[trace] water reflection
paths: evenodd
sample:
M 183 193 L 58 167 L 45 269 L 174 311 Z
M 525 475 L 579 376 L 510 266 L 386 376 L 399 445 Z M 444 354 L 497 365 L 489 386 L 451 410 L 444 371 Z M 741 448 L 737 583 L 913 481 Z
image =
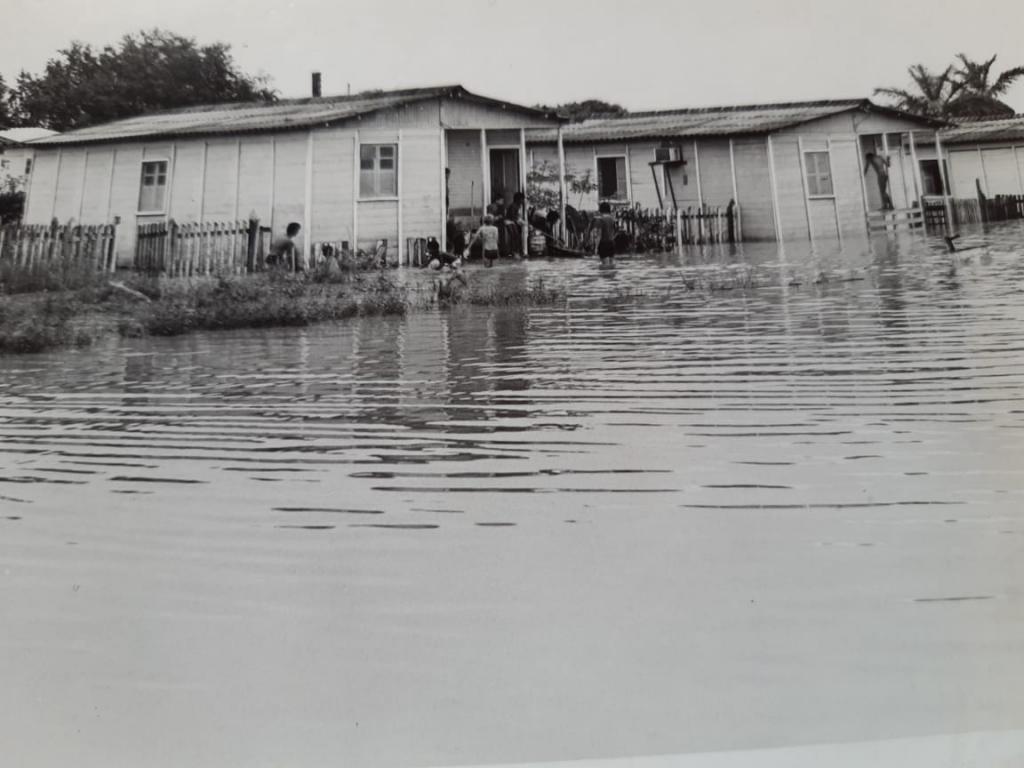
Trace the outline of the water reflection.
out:
M 516 761 L 518 745 L 557 730 L 571 744 L 559 754 L 582 758 L 597 732 L 609 753 L 734 747 L 737 724 L 770 722 L 780 742 L 888 735 L 898 717 L 917 717 L 909 731 L 940 732 L 959 714 L 929 709 L 950 698 L 940 687 L 971 640 L 957 635 L 944 650 L 933 646 L 985 616 L 962 622 L 942 611 L 979 610 L 1009 598 L 1021 559 L 1024 425 L 1023 227 L 1010 225 L 965 237 L 985 250 L 956 261 L 929 239 L 846 241 L 841 248 L 744 244 L 621 260 L 609 271 L 592 262 L 533 262 L 474 272 L 471 278 L 519 290 L 538 280 L 569 287 L 569 303 L 529 309 L 468 307 L 329 325 L 114 342 L 92 350 L 0 359 L 0 549 L 25 596 L 11 623 L 51 637 L 44 653 L 27 654 L 39 637 L 14 634 L 4 640 L 5 684 L 23 696 L 0 714 L 17 717 L 26 692 L 53 680 L 41 702 L 64 701 L 78 713 L 105 691 L 134 691 L 140 669 L 153 670 L 152 690 L 201 691 L 160 700 L 194 728 L 237 725 L 236 742 L 276 747 L 299 732 L 295 755 L 337 731 L 325 753 L 350 765 L 388 750 L 402 717 L 406 747 L 374 765 Z M 480 731 L 508 751 L 445 754 L 429 734 Z M 891 660 L 914 666 L 925 607 L 932 655 L 909 684 L 879 691 L 869 686 L 901 679 Z M 832 712 L 833 730 L 808 730 L 840 678 L 857 711 Z M 152 709 L 126 707 L 108 722 L 133 721 L 124 733 L 150 733 Z M 522 738 L 492 731 L 512 711 L 539 713 Z M 603 727 L 553 728 L 568 710 L 593 714 Z M 650 741 L 631 741 L 616 707 L 628 705 Z M 203 701 L 244 702 L 237 723 Z M 78 667 L 82 648 L 104 662 L 92 678 Z M 1016 655 L 991 666 L 994 674 L 1022 674 Z M 281 711 L 303 721 L 293 734 L 276 730 Z M 984 671 L 974 667 L 950 684 L 966 691 Z M 999 682 L 986 679 L 976 695 L 990 702 Z M 273 679 L 253 688 L 246 677 L 257 667 Z M 111 638 L 110 627 L 144 628 L 136 635 Z M 68 690 L 69 665 L 86 682 Z M 738 710 L 727 725 L 707 713 Z M 988 638 L 1020 628 L 989 626 Z

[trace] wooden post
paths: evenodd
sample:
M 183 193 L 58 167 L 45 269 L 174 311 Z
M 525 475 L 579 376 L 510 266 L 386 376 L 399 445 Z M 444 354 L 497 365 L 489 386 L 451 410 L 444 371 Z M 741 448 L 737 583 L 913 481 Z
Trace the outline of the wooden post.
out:
M 567 234 L 566 210 L 567 200 L 567 191 L 565 179 L 565 159 L 563 135 L 563 128 L 560 123 L 557 128 L 557 144 L 559 171 L 560 216 L 560 225 L 563 244 L 568 245 Z
M 855 152 L 856 164 L 862 196 L 865 227 L 869 237 L 871 233 L 869 202 L 865 180 L 865 170 L 861 153 L 861 138 L 858 133 L 855 137 L 855 142 L 854 146 Z
M 525 128 L 519 129 L 521 190 L 523 194 L 523 202 L 521 211 L 523 224 L 521 226 L 521 255 L 524 257 L 528 256 L 528 244 L 529 230 L 528 221 L 527 176 L 526 151 Z M 515 226 L 520 226 L 518 221 Z
M 908 134 L 910 154 L 914 172 L 913 179 L 918 208 L 922 211 L 922 216 L 924 211 L 924 205 L 923 198 L 924 194 L 923 185 L 923 181 L 920 175 L 920 164 L 917 157 L 913 130 L 909 130 Z
M 843 239 L 842 230 L 842 224 L 839 212 L 838 191 L 836 188 L 833 169 L 834 167 L 832 147 L 833 148 L 831 136 L 826 136 L 826 150 L 828 155 L 830 175 L 833 187 L 832 204 L 836 226 L 836 232 L 838 241 L 841 248 Z
M 304 180 L 303 231 L 301 258 L 301 262 L 304 269 L 312 268 L 315 257 L 311 249 L 313 235 L 312 227 L 313 189 L 314 150 L 314 131 L 310 130 L 307 135 Z
M 797 136 L 797 146 L 799 158 L 799 162 L 806 219 L 807 223 L 809 241 L 813 244 L 814 241 L 809 196 L 809 190 L 807 184 L 806 159 L 804 155 L 804 149 L 802 136 Z
M 80 189 L 80 195 L 79 206 L 77 214 L 77 219 L 80 224 L 83 218 L 85 196 L 85 192 L 89 158 L 89 150 L 87 147 L 84 151 L 84 158 Z
M 738 198 L 738 187 L 737 183 L 735 159 L 734 143 L 734 139 L 730 137 L 729 142 L 730 164 L 733 199 L 738 207 L 739 203 Z
M 448 183 L 446 175 L 447 162 L 446 143 L 446 133 L 443 123 L 440 127 L 439 148 L 439 161 L 440 177 L 439 181 L 440 197 L 440 231 L 439 239 L 441 253 L 447 252 L 448 189 Z M 400 242 L 399 247 L 400 251 L 399 262 L 403 262 L 401 253 L 403 232 L 400 224 L 399 236 Z
M 976 148 L 976 149 L 982 174 L 982 180 L 984 183 L 984 192 L 987 198 L 991 198 L 992 196 L 991 190 L 985 166 L 983 153 L 980 146 Z
M 902 143 L 902 133 L 901 138 L 900 145 L 898 149 L 898 153 L 901 175 L 901 179 L 904 197 L 905 207 L 908 208 L 912 208 L 911 202 L 909 196 L 909 188 L 907 182 L 907 177 L 904 160 L 905 158 Z
M 358 241 L 358 201 L 360 189 L 360 147 L 359 132 L 357 128 L 353 135 L 353 176 L 352 211 L 352 250 L 353 254 L 357 254 L 359 250 Z
M 772 195 L 772 201 L 777 241 L 781 243 L 783 239 L 782 234 L 781 220 L 776 180 L 775 164 L 772 137 L 770 133 L 767 137 L 767 149 L 769 164 L 769 176 Z
M 947 177 L 945 160 L 943 154 L 939 132 L 935 130 L 935 144 L 941 181 L 943 186 L 942 192 L 944 205 L 946 216 L 946 224 L 947 234 L 952 232 L 953 223 L 952 206 L 949 194 L 950 191 Z
M 694 172 L 696 180 L 696 184 L 698 200 L 698 206 L 702 209 L 704 205 L 704 200 L 703 200 L 699 158 L 698 149 L 698 141 L 694 140 L 693 144 L 694 158 Z
M 490 187 L 491 180 L 490 175 L 489 156 L 487 144 L 486 129 L 480 128 L 481 150 L 483 210 L 483 215 L 486 215 L 490 203 L 489 202 L 491 192 Z
M 683 252 L 683 239 L 682 216 L 681 210 L 678 208 L 674 208 L 674 215 L 676 235 L 676 247 L 678 255 L 682 258 Z
M 271 135 L 271 152 L 270 156 L 271 174 L 271 180 L 269 194 L 268 226 L 271 228 L 271 234 L 273 234 L 274 220 L 274 210 L 276 202 L 276 137 Z
M 256 250 L 259 231 L 259 220 L 254 209 L 251 213 L 248 223 L 246 251 L 246 269 L 249 274 L 256 272 Z

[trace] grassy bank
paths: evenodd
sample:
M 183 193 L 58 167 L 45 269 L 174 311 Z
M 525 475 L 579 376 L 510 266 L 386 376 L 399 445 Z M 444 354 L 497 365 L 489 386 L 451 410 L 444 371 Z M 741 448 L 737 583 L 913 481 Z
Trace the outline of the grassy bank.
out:
M 40 352 L 50 348 L 88 346 L 104 336 L 176 335 L 201 330 L 295 326 L 339 320 L 359 315 L 398 315 L 424 308 L 465 303 L 477 305 L 524 305 L 549 304 L 564 299 L 564 294 L 540 283 L 518 287 L 480 286 L 471 278 L 453 278 L 451 273 L 430 273 L 409 284 L 398 281 L 393 273 L 372 271 L 327 276 L 280 273 L 193 279 L 159 279 L 134 275 L 124 278 L 79 269 L 19 270 L 6 265 L 0 273 L 0 353 Z

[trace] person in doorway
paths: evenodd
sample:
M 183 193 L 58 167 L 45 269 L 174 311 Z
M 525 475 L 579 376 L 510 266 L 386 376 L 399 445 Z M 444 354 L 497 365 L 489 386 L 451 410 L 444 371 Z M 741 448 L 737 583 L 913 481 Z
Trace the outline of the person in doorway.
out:
M 518 257 L 522 252 L 523 239 L 526 235 L 526 222 L 525 197 L 522 192 L 516 192 L 511 203 L 505 211 L 505 225 L 508 235 L 510 252 Z
M 285 236 L 274 239 L 270 247 L 266 260 L 267 266 L 299 271 L 303 267 L 297 263 L 297 250 L 294 240 L 301 230 L 301 225 L 297 222 L 292 222 L 287 225 Z
M 895 209 L 889 190 L 889 169 L 892 158 L 884 157 L 872 152 L 868 152 L 865 157 L 866 165 L 864 173 L 867 174 L 869 170 L 874 170 L 882 202 L 882 209 L 887 211 Z
M 601 202 L 599 208 L 599 215 L 592 220 L 590 227 L 592 231 L 597 231 L 598 237 L 597 252 L 601 260 L 602 265 L 612 263 L 616 252 L 615 239 L 617 231 L 617 223 L 611 212 L 611 205 L 607 202 Z
M 478 229 L 469 245 L 470 252 L 475 243 L 479 242 L 482 248 L 482 252 L 485 264 L 489 267 L 493 265 L 494 259 L 498 257 L 498 242 L 499 236 L 498 229 L 494 224 L 494 218 L 489 214 L 484 216 L 483 225 Z

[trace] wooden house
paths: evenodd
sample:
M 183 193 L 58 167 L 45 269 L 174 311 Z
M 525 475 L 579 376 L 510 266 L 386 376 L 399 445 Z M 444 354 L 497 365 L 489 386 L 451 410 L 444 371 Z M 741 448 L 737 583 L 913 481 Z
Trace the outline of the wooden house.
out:
M 949 174 L 950 194 L 956 199 L 977 199 L 979 190 L 988 198 L 1003 195 L 1024 196 L 1024 114 L 1009 118 L 997 119 L 978 119 L 961 121 L 955 126 L 940 132 Z
M 0 190 L 5 189 L 10 179 L 14 179 L 18 186 L 25 185 L 31 173 L 34 156 L 34 148 L 28 143 L 34 140 L 45 137 L 55 135 L 55 132 L 47 129 L 31 127 L 23 127 L 0 131 Z
M 525 172 L 525 129 L 552 128 L 562 122 L 556 115 L 471 93 L 456 85 L 343 96 L 201 106 L 145 115 L 64 133 L 34 142 L 35 164 L 28 191 L 26 222 L 31 224 L 73 220 L 84 225 L 119 221 L 118 262 L 125 265 L 133 259 L 138 226 L 173 219 L 180 224 L 243 220 L 253 214 L 279 234 L 291 222 L 301 223 L 300 251 L 308 254 L 314 242 L 343 242 L 369 250 L 385 240 L 389 259 L 401 262 L 407 238 L 437 237 L 444 244 L 448 205 L 468 207 L 489 200 L 493 162 L 501 167 L 500 183 L 512 190 L 521 188 Z
M 727 205 L 734 200 L 741 212 L 744 240 L 828 239 L 921 220 L 922 181 L 915 156 L 914 139 L 931 138 L 941 123 L 873 104 L 865 99 L 683 109 L 629 114 L 623 117 L 596 118 L 562 128 L 566 171 L 579 178 L 589 171 L 597 191 L 569 198 L 570 205 L 593 209 L 601 202 L 656 208 L 695 208 Z M 558 136 L 551 131 L 530 133 L 531 163 L 558 162 Z M 879 179 L 878 168 L 889 178 Z

